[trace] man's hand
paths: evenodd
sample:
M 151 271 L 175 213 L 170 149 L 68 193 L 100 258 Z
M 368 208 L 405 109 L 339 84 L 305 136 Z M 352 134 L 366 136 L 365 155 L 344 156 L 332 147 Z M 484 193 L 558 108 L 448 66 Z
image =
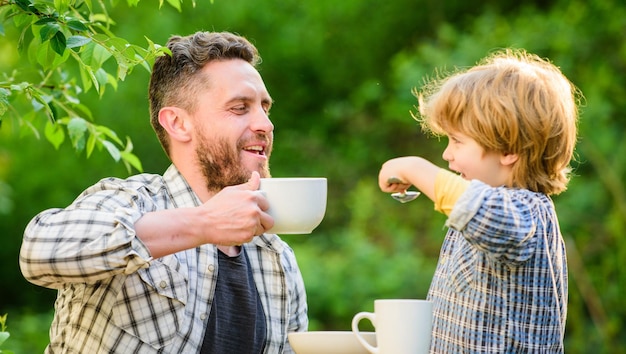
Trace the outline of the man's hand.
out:
M 268 202 L 262 193 L 258 190 L 260 185 L 260 177 L 258 172 L 254 171 L 246 183 L 225 188 L 199 207 L 206 221 L 201 224 L 206 225 L 207 243 L 223 245 L 239 245 L 251 241 L 254 236 L 261 234 L 273 226 L 274 221 L 270 215 L 265 212 L 269 207 Z
M 270 215 L 265 212 L 269 207 L 268 201 L 258 189 L 260 185 L 260 175 L 255 170 L 248 182 L 234 186 L 226 187 L 200 206 L 191 208 L 180 208 L 161 210 L 145 214 L 135 224 L 135 231 L 140 240 L 148 247 L 153 258 L 158 258 L 184 250 L 194 248 L 204 244 L 212 244 L 226 246 L 240 245 L 251 241 L 254 236 L 261 234 L 273 226 L 274 221 Z

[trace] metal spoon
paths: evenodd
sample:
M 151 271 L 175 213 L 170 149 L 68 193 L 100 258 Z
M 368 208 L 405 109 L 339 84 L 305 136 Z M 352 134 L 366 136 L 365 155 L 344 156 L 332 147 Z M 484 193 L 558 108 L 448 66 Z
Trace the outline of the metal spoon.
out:
M 406 203 L 411 201 L 417 198 L 421 193 L 416 191 L 408 191 L 404 190 L 406 191 L 393 193 L 392 192 L 391 197 L 398 201 L 402 203 Z M 408 184 L 396 177 L 390 177 L 387 182 L 390 184 Z
M 399 192 L 393 193 L 392 192 L 391 197 L 398 201 L 402 203 L 406 203 L 411 201 L 417 198 L 421 193 L 416 191 L 406 191 L 404 192 Z

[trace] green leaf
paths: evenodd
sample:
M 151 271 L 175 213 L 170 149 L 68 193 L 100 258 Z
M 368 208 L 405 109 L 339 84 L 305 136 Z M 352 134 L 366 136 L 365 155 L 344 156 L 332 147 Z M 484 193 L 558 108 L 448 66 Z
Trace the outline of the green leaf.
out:
M 50 143 L 58 150 L 58 149 L 65 139 L 65 135 L 64 131 L 60 125 L 56 124 L 49 120 L 48 120 L 46 124 L 44 132 L 45 136 Z
M 104 86 L 106 85 L 108 79 L 107 74 L 107 73 L 104 69 L 100 68 L 95 72 L 95 77 L 97 81 L 98 85 L 98 87 L 102 88 L 102 90 L 100 90 L 101 94 L 102 94 L 104 90 Z
M 11 95 L 11 91 L 7 89 L 3 88 L 0 88 L 0 117 L 1 117 L 5 114 L 8 109 L 9 105 L 8 97 Z M 0 121 L 1 123 L 1 118 Z
M 52 23 L 56 23 L 58 21 L 54 18 L 50 17 L 44 17 L 39 19 L 33 24 L 36 25 L 43 25 Z
M 115 24 L 114 20 L 105 14 L 97 13 L 91 13 L 90 16 L 90 21 L 96 25 L 99 23 L 103 23 L 107 25 L 113 25 Z
M 81 57 L 85 65 L 92 67 L 94 70 L 100 68 L 106 60 L 107 60 L 112 56 L 107 50 L 97 43 L 91 42 L 85 46 L 85 48 L 81 54 Z
M 142 49 L 135 46 L 129 45 L 122 51 L 123 56 L 131 62 L 135 60 L 136 60 L 137 52 L 135 48 L 136 48 L 140 50 Z
M 12 84 L 9 88 L 13 91 L 22 91 L 29 87 L 30 85 L 30 83 L 25 81 L 18 84 Z
M 115 132 L 111 129 L 105 126 L 99 125 L 101 126 L 97 126 L 96 131 L 99 133 L 103 134 L 116 143 L 122 146 L 122 142 Z
M 118 87 L 118 82 L 116 78 L 112 75 L 107 73 L 107 77 L 108 77 L 107 83 L 111 85 L 115 91 Z
M 44 70 L 48 70 L 52 69 L 56 67 L 67 60 L 70 55 L 70 51 L 65 51 L 61 56 L 52 48 L 52 41 L 44 44 L 41 43 L 38 38 L 34 38 L 31 42 L 28 49 L 28 56 L 30 61 L 38 63 L 42 66 Z
M 0 332 L 0 345 L 6 341 L 10 336 L 11 335 L 7 332 Z
M 151 63 L 146 60 L 140 60 L 139 63 L 148 73 L 150 73 L 152 69 L 151 68 Z M 136 59 L 144 59 L 138 55 L 138 58 Z
M 8 313 L 4 313 L 6 314 L 0 316 L 0 332 L 6 332 L 6 322 L 8 315 Z
M 51 48 L 49 44 L 42 45 L 39 43 L 36 44 L 36 40 L 31 41 L 31 47 L 36 49 L 35 54 L 36 62 L 40 64 L 46 70 L 51 68 L 55 58 L 56 54 Z
M 65 50 L 67 46 L 66 38 L 64 34 L 63 33 L 59 31 L 54 36 L 50 41 L 52 47 L 55 52 L 61 56 L 63 55 Z
M 54 121 L 55 117 L 50 105 L 51 99 L 52 101 L 52 96 L 44 94 L 42 91 L 33 88 L 30 93 L 31 97 L 32 97 L 31 102 L 32 107 L 33 105 L 33 112 L 37 112 L 43 109 L 44 112 L 50 121 Z
M 88 129 L 87 123 L 84 119 L 77 117 L 70 119 L 67 125 L 68 132 L 73 145 L 76 150 L 81 151 L 84 149 L 86 140 L 85 135 Z
M 86 152 L 86 156 L 89 158 L 91 155 L 96 145 L 97 140 L 95 134 L 90 134 L 88 140 L 87 139 Z
M 129 165 L 135 168 L 138 172 L 143 172 L 143 170 L 141 162 L 139 158 L 135 155 L 129 152 L 123 151 L 122 153 L 121 151 L 121 156 L 128 170 L 130 171 Z
M 124 39 L 119 37 L 110 37 L 106 42 L 107 46 L 108 44 L 111 49 L 111 47 L 116 49 L 120 52 L 122 52 L 126 50 L 130 47 L 130 43 Z
M 66 12 L 69 8 L 70 4 L 70 0 L 54 0 L 54 6 L 57 10 L 57 11 L 61 13 Z
M 44 15 L 51 16 L 58 16 L 58 14 L 55 14 L 55 10 L 53 7 L 46 3 L 40 3 L 40 1 L 37 1 L 30 5 L 30 10 L 31 8 L 32 12 L 40 16 Z
M 117 77 L 118 78 L 123 81 L 124 80 L 125 80 L 126 75 L 129 71 L 129 69 L 128 62 L 124 60 L 119 60 L 120 59 L 117 55 L 116 57 L 118 60 L 118 64 Z
M 26 26 L 32 24 L 36 17 L 32 16 L 30 16 L 24 13 L 16 14 L 13 18 L 13 24 L 14 22 L 16 28 L 21 28 Z
M 93 12 L 93 10 L 92 1 L 90 0 L 84 0 L 84 2 L 87 6 L 89 10 L 89 12 Z
M 140 159 L 136 155 L 132 154 L 133 146 L 131 139 L 127 136 L 127 141 L 125 149 L 121 153 L 122 158 L 130 174 L 131 170 L 128 165 L 134 167 L 137 171 L 143 172 L 142 165 Z
M 22 119 L 19 120 L 19 136 L 23 137 L 29 135 L 33 135 L 36 139 L 40 139 L 40 133 L 37 127 L 34 126 L 32 122 L 36 116 L 35 112 L 31 111 L 22 116 Z
M 94 76 L 92 68 L 86 65 L 81 61 L 80 64 L 79 69 L 84 91 L 87 92 L 91 89 L 92 85 L 96 85 L 96 91 L 100 90 L 99 89 L 96 78 Z
M 183 2 L 180 0 L 167 0 L 167 3 L 171 5 L 173 7 L 180 12 L 182 12 L 181 2 Z
M 16 0 L 15 2 L 20 8 L 26 12 L 31 12 L 30 6 L 31 4 L 32 3 L 28 0 Z
M 70 103 L 73 105 L 81 103 L 78 97 L 74 96 L 70 90 L 65 90 L 62 94 L 65 99 Z
M 71 20 L 67 22 L 67 26 L 71 29 L 77 31 L 86 31 L 89 29 L 88 28 L 82 21 L 78 20 Z
M 55 36 L 60 30 L 60 25 L 56 22 L 48 22 L 43 25 L 39 32 L 40 38 L 42 43 L 43 43 L 49 40 Z
M 91 42 L 90 38 L 78 35 L 74 35 L 67 38 L 67 48 L 74 48 L 83 46 Z
M 90 111 L 89 107 L 81 103 L 78 103 L 74 105 L 74 109 L 81 117 L 85 117 L 90 120 L 93 120 L 93 116 L 91 111 Z
M 121 156 L 120 150 L 112 143 L 111 142 L 107 140 L 103 140 L 102 143 L 114 160 L 117 162 L 120 160 Z

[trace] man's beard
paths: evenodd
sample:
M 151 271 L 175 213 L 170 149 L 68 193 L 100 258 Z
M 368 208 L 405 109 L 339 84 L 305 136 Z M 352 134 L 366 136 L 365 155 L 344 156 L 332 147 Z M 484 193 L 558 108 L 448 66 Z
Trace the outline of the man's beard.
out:
M 227 186 L 235 185 L 244 183 L 249 180 L 252 171 L 245 168 L 241 160 L 241 151 L 246 142 L 239 140 L 236 149 L 233 149 L 225 139 L 221 139 L 211 144 L 204 136 L 197 136 L 199 144 L 196 149 L 196 153 L 199 165 L 205 177 L 207 189 L 210 191 L 217 192 Z M 259 164 L 257 169 L 262 177 L 270 177 L 269 167 L 267 162 Z M 266 136 L 260 136 L 255 140 L 263 140 L 267 142 L 266 153 L 268 160 L 271 152 L 271 145 Z

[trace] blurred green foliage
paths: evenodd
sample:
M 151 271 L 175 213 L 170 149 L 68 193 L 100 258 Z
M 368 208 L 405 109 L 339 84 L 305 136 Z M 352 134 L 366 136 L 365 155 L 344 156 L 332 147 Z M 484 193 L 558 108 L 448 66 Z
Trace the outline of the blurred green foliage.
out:
M 377 189 L 377 175 L 380 164 L 390 157 L 414 154 L 425 156 L 445 167 L 441 155 L 444 143 L 424 135 L 409 113 L 417 102 L 410 92 L 428 77 L 459 66 L 470 66 L 494 49 L 505 47 L 523 48 L 554 61 L 587 97 L 581 104 L 580 136 L 573 179 L 567 192 L 554 198 L 568 249 L 570 280 L 566 353 L 626 353 L 626 309 L 620 297 L 625 290 L 626 228 L 626 140 L 622 138 L 626 125 L 626 6 L 621 0 L 485 1 L 480 3 L 430 0 L 381 2 L 357 0 L 277 1 L 219 0 L 195 5 L 184 2 L 181 11 L 144 2 L 132 8 L 119 4 L 110 15 L 117 20 L 111 31 L 135 44 L 147 38 L 162 45 L 171 34 L 186 34 L 199 30 L 228 30 L 247 36 L 257 45 L 264 60 L 259 69 L 276 103 L 271 117 L 276 127 L 272 171 L 274 176 L 324 176 L 329 179 L 328 207 L 324 222 L 309 236 L 283 236 L 295 248 L 307 287 L 312 330 L 349 330 L 351 317 L 359 311 L 372 311 L 374 299 L 396 297 L 425 298 L 444 233 L 444 217 L 434 212 L 426 197 L 402 206 Z M 97 153 L 87 159 L 63 143 L 58 150 L 30 135 L 23 136 L 8 120 L 0 128 L 0 232 L 4 237 L 0 258 L 3 270 L 0 280 L 0 313 L 9 313 L 11 338 L 4 344 L 17 353 L 34 352 L 25 346 L 36 345 L 35 352 L 44 348 L 55 292 L 30 285 L 22 278 L 16 261 L 25 224 L 42 209 L 68 205 L 79 192 L 103 176 L 128 176 L 126 168 Z M 140 158 L 145 172 L 162 173 L 168 163 L 149 125 L 147 98 L 148 73 L 138 70 L 100 98 L 94 93 L 84 93 L 80 100 L 90 107 L 96 121 L 132 138 L 135 154 Z M 6 37 L 0 37 L 0 72 L 23 68 L 11 29 L 5 26 Z
M 129 171 L 133 168 L 142 171 L 140 160 L 132 153 L 133 143 L 128 137 L 124 143 L 111 128 L 94 123 L 92 111 L 80 101 L 80 94 L 94 89 L 101 97 L 108 85 L 115 89 L 136 66 L 143 66 L 148 72 L 155 57 L 170 51 L 148 40 L 147 48 L 130 43 L 125 39 L 114 35 L 109 29 L 114 22 L 108 15 L 107 3 L 78 0 L 49 1 L 45 0 L 15 0 L 0 2 L 0 34 L 4 35 L 4 24 L 8 25 L 11 31 L 8 37 L 14 39 L 13 52 L 17 51 L 25 64 L 17 70 L 5 70 L 0 77 L 0 123 L 8 118 L 21 134 L 31 134 L 38 138 L 43 135 L 56 149 L 67 139 L 78 153 L 84 151 L 88 158 L 94 150 L 106 151 L 114 160 L 123 162 Z M 182 0 L 168 0 L 175 8 Z M 136 0 L 127 0 L 128 4 L 134 4 Z
M 0 316 L 0 353 L 8 354 L 12 354 L 14 352 L 6 350 L 2 350 L 1 348 L 4 342 L 10 337 L 10 333 L 7 330 L 6 324 L 6 320 L 9 314 L 5 314 Z

